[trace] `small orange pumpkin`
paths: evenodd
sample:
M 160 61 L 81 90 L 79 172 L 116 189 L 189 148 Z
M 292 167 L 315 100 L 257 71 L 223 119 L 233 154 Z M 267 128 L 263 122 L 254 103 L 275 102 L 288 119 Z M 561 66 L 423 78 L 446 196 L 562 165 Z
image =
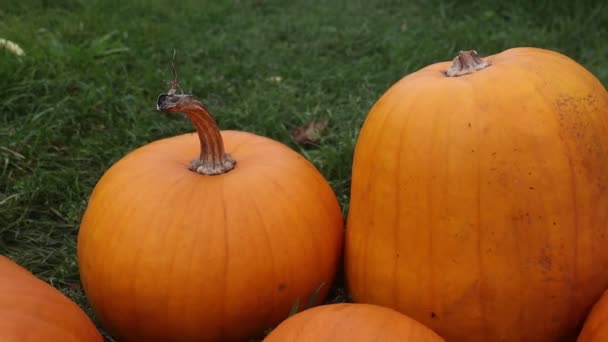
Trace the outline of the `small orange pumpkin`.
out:
M 602 84 L 588 71 L 570 58 L 555 52 L 533 48 L 514 48 L 483 59 L 473 51 L 461 53 L 454 61 L 433 64 L 407 76 L 391 87 L 371 109 L 356 144 L 352 176 L 351 198 L 345 246 L 347 283 L 354 301 L 393 307 L 428 326 L 449 341 L 561 341 L 575 338 L 586 313 L 608 285 L 608 94 Z
M 5 256 L 0 256 L 0 342 L 11 342 L 102 342 L 103 339 L 92 322 L 81 308 L 53 287 L 38 278 Z
M 585 322 L 582 330 L 576 342 L 603 342 L 608 341 L 608 291 L 605 291 L 600 299 L 593 307 Z
M 374 305 L 342 303 L 338 304 L 324 305 L 309 309 L 295 315 L 284 321 L 271 332 L 263 341 L 268 342 L 297 342 L 320 341 L 345 342 L 389 341 L 410 342 L 441 342 L 445 340 L 428 328 L 416 321 L 392 309 Z
M 175 95 L 174 90 L 158 98 L 158 110 L 185 113 L 195 126 L 198 134 L 186 134 L 157 141 L 135 150 L 112 166 L 96 184 L 81 224 L 78 239 L 78 257 L 83 287 L 102 324 L 121 341 L 146 341 L 243 340 L 263 335 L 265 330 L 279 323 L 298 299 L 309 298 L 322 285 L 316 304 L 323 300 L 334 277 L 341 253 L 343 233 L 343 218 L 336 196 L 327 182 L 309 161 L 284 145 L 267 138 L 239 131 L 220 131 L 204 105 L 191 95 Z M 191 162 L 198 149 L 201 157 Z

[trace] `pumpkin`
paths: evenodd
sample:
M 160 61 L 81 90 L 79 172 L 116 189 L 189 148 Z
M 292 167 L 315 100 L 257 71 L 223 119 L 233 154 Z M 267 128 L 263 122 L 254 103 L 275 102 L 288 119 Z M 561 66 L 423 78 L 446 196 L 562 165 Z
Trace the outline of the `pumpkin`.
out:
M 37 342 L 41 341 L 52 342 L 103 342 L 103 339 L 93 323 L 79 306 L 66 297 L 60 292 L 5 256 L 0 256 L 0 341 L 7 342 Z
M 513 48 L 485 58 L 472 51 L 461 52 L 453 61 L 436 63 L 406 76 L 388 89 L 371 109 L 356 143 L 352 174 L 351 195 L 345 246 L 346 280 L 354 301 L 381 305 L 394 308 L 428 326 L 449 341 L 551 341 L 572 340 L 589 309 L 608 285 L 608 95 L 600 82 L 581 65 L 559 53 L 537 48 Z
M 329 341 L 337 342 L 376 341 L 423 342 L 440 342 L 444 340 L 431 330 L 418 322 L 392 309 L 368 304 L 341 303 L 318 306 L 301 312 L 289 318 L 276 327 L 263 341 L 268 342 L 288 342 Z
M 154 341 L 243 340 L 259 336 L 285 318 L 296 301 L 307 300 L 316 292 L 316 305 L 325 298 L 339 264 L 343 238 L 343 218 L 338 201 L 330 185 L 312 164 L 302 156 L 284 145 L 268 138 L 241 131 L 220 131 L 204 104 L 191 95 L 176 94 L 174 87 L 169 93 L 159 95 L 157 107 L 161 112 L 186 114 L 196 128 L 198 134 L 186 134 L 159 140 L 138 148 L 110 167 L 95 186 L 82 219 L 78 237 L 78 257 L 83 288 L 102 325 L 120 341 Z M 190 162 L 199 150 L 201 155 Z
M 608 341 L 608 291 L 605 291 L 598 302 L 594 305 L 585 322 L 582 330 L 576 342 L 599 342 Z

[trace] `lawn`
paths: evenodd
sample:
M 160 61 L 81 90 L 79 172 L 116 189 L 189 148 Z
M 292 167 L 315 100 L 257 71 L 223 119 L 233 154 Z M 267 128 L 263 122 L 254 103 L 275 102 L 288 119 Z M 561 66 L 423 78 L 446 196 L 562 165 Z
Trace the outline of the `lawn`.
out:
M 155 111 L 156 95 L 168 89 L 173 49 L 177 50 L 177 66 L 181 88 L 204 99 L 221 128 L 249 131 L 281 141 L 309 158 L 329 181 L 339 197 L 343 210 L 347 212 L 352 155 L 359 129 L 370 107 L 390 85 L 408 73 L 435 62 L 452 59 L 460 49 L 474 49 L 484 56 L 517 46 L 535 46 L 562 52 L 582 64 L 608 86 L 608 3 L 600 1 L 513 1 L 498 6 L 492 1 L 443 1 L 349 0 L 248 1 L 38 0 L 15 0 L 13 4 L 0 8 L 0 36 L 21 45 L 26 55 L 21 57 L 0 48 L 0 254 L 9 256 L 77 301 L 91 314 L 80 287 L 75 253 L 78 226 L 93 186 L 106 169 L 128 152 L 151 141 L 193 130 L 188 120 L 180 115 L 171 116 Z M 297 127 L 319 119 L 329 119 L 330 125 L 316 148 L 306 149 L 295 142 L 290 132 Z

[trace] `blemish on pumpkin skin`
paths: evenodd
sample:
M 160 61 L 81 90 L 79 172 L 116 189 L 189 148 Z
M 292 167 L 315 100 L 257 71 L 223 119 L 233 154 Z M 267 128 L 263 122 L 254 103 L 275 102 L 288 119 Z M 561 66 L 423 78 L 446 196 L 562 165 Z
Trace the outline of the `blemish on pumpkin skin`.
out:
M 560 138 L 569 145 L 571 150 L 570 154 L 573 159 L 575 167 L 575 171 L 579 171 L 589 180 L 597 184 L 597 192 L 605 191 L 602 186 L 603 180 L 597 178 L 597 169 L 598 165 L 602 165 L 602 161 L 608 152 L 602 142 L 601 133 L 598 128 L 590 118 L 584 118 L 591 113 L 598 113 L 602 110 L 599 107 L 599 100 L 595 97 L 591 95 L 584 97 L 576 97 L 564 95 L 557 98 L 555 105 L 558 114 L 560 129 Z
M 548 251 L 547 248 L 543 248 L 541 252 L 541 255 L 538 261 L 538 265 L 547 271 L 551 271 L 552 267 L 552 260 L 551 256 Z
M 283 291 L 286 287 L 287 286 L 283 283 L 279 283 L 278 288 L 279 291 Z
M 532 219 L 529 212 L 523 211 L 519 211 L 515 212 L 511 215 L 511 219 L 515 225 L 516 224 L 528 225 L 532 223 Z

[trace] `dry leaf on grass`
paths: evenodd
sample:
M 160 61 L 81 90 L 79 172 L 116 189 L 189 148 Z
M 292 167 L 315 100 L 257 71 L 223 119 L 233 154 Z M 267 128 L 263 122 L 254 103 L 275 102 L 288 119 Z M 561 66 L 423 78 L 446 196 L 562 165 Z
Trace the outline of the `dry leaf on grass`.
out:
M 305 125 L 301 126 L 297 128 L 292 131 L 292 136 L 295 141 L 301 145 L 317 145 L 322 137 L 323 133 L 329 124 L 329 119 L 321 119 L 319 120 L 315 120 Z

